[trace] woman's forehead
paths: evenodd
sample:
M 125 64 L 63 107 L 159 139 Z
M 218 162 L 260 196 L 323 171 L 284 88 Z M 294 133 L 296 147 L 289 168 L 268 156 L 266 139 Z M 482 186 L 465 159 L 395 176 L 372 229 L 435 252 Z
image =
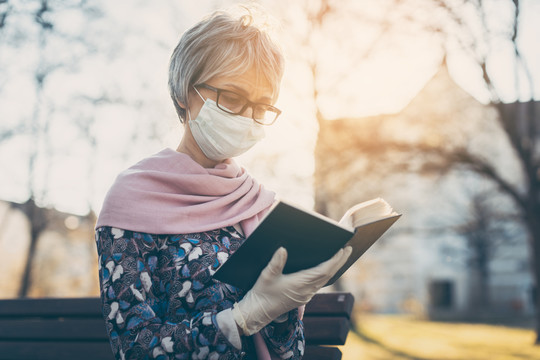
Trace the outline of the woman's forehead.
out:
M 269 81 L 261 72 L 257 72 L 252 68 L 247 71 L 235 75 L 221 76 L 215 77 L 207 82 L 216 87 L 225 87 L 230 90 L 235 90 L 248 97 L 254 96 L 258 99 L 265 98 L 269 101 L 275 97 L 275 90 Z
M 216 77 L 216 80 L 222 82 L 229 82 L 252 86 L 261 89 L 267 88 L 271 89 L 272 88 L 271 84 L 262 71 L 258 71 L 252 67 L 246 71 L 239 71 L 229 75 L 225 76 L 220 76 Z

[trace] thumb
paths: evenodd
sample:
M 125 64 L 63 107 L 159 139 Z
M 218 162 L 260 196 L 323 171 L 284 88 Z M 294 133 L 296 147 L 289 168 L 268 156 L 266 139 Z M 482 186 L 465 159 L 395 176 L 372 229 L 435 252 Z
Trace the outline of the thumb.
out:
M 272 258 L 269 262 L 265 269 L 264 268 L 263 272 L 269 272 L 275 275 L 279 275 L 283 273 L 282 272 L 286 263 L 287 259 L 287 251 L 284 247 L 280 247 L 274 254 Z

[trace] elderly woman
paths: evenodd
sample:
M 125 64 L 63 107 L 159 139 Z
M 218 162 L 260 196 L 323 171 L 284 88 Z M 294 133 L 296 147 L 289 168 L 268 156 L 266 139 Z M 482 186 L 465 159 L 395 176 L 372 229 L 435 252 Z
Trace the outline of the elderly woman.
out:
M 214 272 L 239 247 L 274 201 L 274 193 L 265 189 L 231 159 L 251 148 L 264 136 L 264 127 L 274 124 L 281 111 L 274 107 L 283 71 L 283 58 L 278 48 L 266 33 L 255 26 L 249 13 L 239 18 L 223 12 L 216 12 L 184 33 L 171 57 L 169 76 L 170 93 L 181 122 L 186 126 L 177 150 L 166 149 L 141 161 L 120 174 L 108 193 L 96 226 L 96 239 L 99 256 L 101 295 L 106 326 L 113 352 L 117 359 L 268 359 L 273 358 L 300 359 L 304 350 L 303 325 L 299 311 L 341 266 L 350 253 L 350 249 L 341 250 L 329 260 L 313 268 L 286 275 L 281 274 L 288 254 L 284 248 L 279 249 L 259 277 L 254 287 L 247 292 L 213 279 Z

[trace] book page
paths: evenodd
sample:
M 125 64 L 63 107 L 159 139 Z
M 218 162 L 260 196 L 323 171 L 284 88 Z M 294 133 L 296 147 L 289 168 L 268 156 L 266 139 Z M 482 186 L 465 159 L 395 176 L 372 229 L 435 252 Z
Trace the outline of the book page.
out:
M 397 214 L 395 215 L 380 216 L 378 221 L 369 221 L 363 225 L 356 227 L 356 231 L 353 237 L 347 242 L 346 246 L 349 245 L 353 248 L 351 255 L 341 269 L 336 272 L 326 285 L 330 285 L 334 282 L 354 264 L 398 219 L 401 215 Z
M 384 199 L 380 198 L 376 198 L 356 205 L 350 208 L 345 214 L 340 221 L 340 224 L 355 228 L 368 223 L 384 218 L 395 215 L 398 215 Z

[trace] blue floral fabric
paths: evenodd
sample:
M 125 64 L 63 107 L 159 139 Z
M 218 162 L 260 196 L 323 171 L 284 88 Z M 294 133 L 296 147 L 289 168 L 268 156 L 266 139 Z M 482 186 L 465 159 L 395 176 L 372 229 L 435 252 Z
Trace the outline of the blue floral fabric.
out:
M 242 337 L 242 349 L 235 348 L 227 339 L 219 327 L 215 315 L 221 311 L 229 308 L 244 295 L 243 291 L 230 285 L 214 280 L 212 276 L 216 269 L 241 245 L 245 238 L 232 227 L 194 234 L 178 235 L 160 235 L 129 231 L 110 227 L 102 227 L 96 230 L 96 239 L 100 267 L 99 271 L 104 317 L 113 352 L 117 359 L 256 359 L 255 350 L 251 337 Z M 289 313 L 288 325 L 278 334 L 272 323 L 260 331 L 269 349 L 284 359 L 300 359 L 303 354 L 304 344 L 303 323 L 298 318 L 298 311 L 294 310 Z

